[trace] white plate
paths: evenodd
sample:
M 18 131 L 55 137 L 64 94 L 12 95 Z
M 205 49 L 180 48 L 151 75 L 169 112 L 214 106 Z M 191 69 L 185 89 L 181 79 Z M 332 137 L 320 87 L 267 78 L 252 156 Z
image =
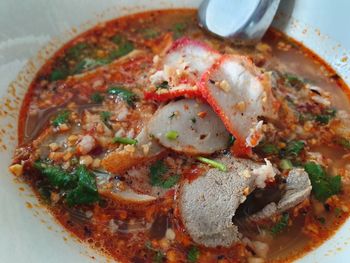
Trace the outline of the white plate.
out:
M 26 185 L 15 181 L 7 171 L 16 143 L 18 109 L 26 89 L 36 70 L 55 49 L 58 43 L 67 41 L 76 34 L 69 31 L 75 26 L 80 32 L 99 22 L 127 14 L 145 10 L 178 7 L 197 7 L 200 1 L 196 0 L 187 1 L 183 0 L 125 0 L 25 0 L 0 0 L 0 163 L 2 170 L 0 177 L 0 262 L 104 262 L 105 258 L 77 241 L 72 237 L 41 207 L 36 206 L 37 202 Z M 350 1 L 342 0 L 335 1 L 317 0 L 300 1 L 287 0 L 283 1 L 274 25 L 302 42 L 320 55 L 337 70 L 340 75 L 349 83 L 350 64 L 343 58 L 349 56 L 350 42 L 350 36 L 347 32 Z M 350 220 L 333 237 L 319 248 L 306 255 L 300 262 L 349 262 L 350 252 Z M 47 52 L 41 52 L 40 56 L 31 60 L 32 64 L 27 64 L 21 74 L 21 78 L 8 89 L 8 84 L 15 79 L 20 70 L 30 58 L 34 57 L 45 43 Z M 59 40 L 56 45 L 46 44 L 50 39 L 58 36 Z M 8 94 L 9 90 L 16 93 L 16 98 Z

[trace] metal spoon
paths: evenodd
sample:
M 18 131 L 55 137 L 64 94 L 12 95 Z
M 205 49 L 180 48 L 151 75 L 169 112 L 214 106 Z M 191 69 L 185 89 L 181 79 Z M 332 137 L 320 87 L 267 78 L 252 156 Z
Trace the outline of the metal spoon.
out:
M 199 8 L 198 14 L 200 25 L 210 32 L 216 35 L 230 40 L 237 44 L 255 44 L 261 39 L 270 25 L 277 10 L 280 0 L 204 0 L 201 4 Z

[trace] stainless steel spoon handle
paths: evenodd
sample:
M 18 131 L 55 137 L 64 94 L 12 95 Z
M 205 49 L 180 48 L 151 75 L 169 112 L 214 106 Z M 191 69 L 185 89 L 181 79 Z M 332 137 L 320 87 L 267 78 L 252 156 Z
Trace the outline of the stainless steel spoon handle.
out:
M 198 14 L 200 25 L 212 33 L 218 36 L 229 39 L 237 43 L 256 43 L 261 39 L 270 25 L 277 10 L 280 0 L 204 0 L 200 6 Z

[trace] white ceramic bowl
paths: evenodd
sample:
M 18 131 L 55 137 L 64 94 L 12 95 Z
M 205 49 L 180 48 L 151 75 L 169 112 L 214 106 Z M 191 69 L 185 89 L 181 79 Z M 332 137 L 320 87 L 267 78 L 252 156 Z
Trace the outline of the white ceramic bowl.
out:
M 24 184 L 16 180 L 6 171 L 16 145 L 18 111 L 24 94 L 36 71 L 60 44 L 99 22 L 104 21 L 127 14 L 146 10 L 181 7 L 197 7 L 201 0 L 101 0 L 97 1 L 93 0 L 0 0 L 0 163 L 2 170 L 0 177 L 0 262 L 53 262 L 106 262 L 106 258 L 95 251 L 80 243 L 59 225 L 54 220 L 37 202 L 30 189 Z M 283 0 L 273 25 L 300 41 L 324 58 L 349 85 L 350 65 L 346 58 L 350 49 L 350 36 L 347 32 L 348 12 L 350 8 L 350 1 L 344 0 L 333 1 L 321 0 Z M 334 236 L 320 247 L 303 257 L 299 262 L 350 262 L 350 220 Z M 54 37 L 58 38 L 52 43 L 47 43 Z

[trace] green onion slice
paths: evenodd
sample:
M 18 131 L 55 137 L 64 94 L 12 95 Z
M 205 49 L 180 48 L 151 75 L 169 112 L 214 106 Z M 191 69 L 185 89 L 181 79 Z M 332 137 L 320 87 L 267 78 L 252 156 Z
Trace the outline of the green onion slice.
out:
M 219 170 L 225 172 L 227 171 L 227 169 L 226 165 L 223 164 L 219 162 L 203 157 L 199 157 L 201 156 L 197 157 L 197 160 L 201 161 L 203 163 L 209 164 L 211 166 L 218 169 Z
M 133 145 L 137 144 L 138 141 L 134 139 L 126 137 L 117 137 L 113 138 L 113 143 L 116 143 L 127 144 Z

